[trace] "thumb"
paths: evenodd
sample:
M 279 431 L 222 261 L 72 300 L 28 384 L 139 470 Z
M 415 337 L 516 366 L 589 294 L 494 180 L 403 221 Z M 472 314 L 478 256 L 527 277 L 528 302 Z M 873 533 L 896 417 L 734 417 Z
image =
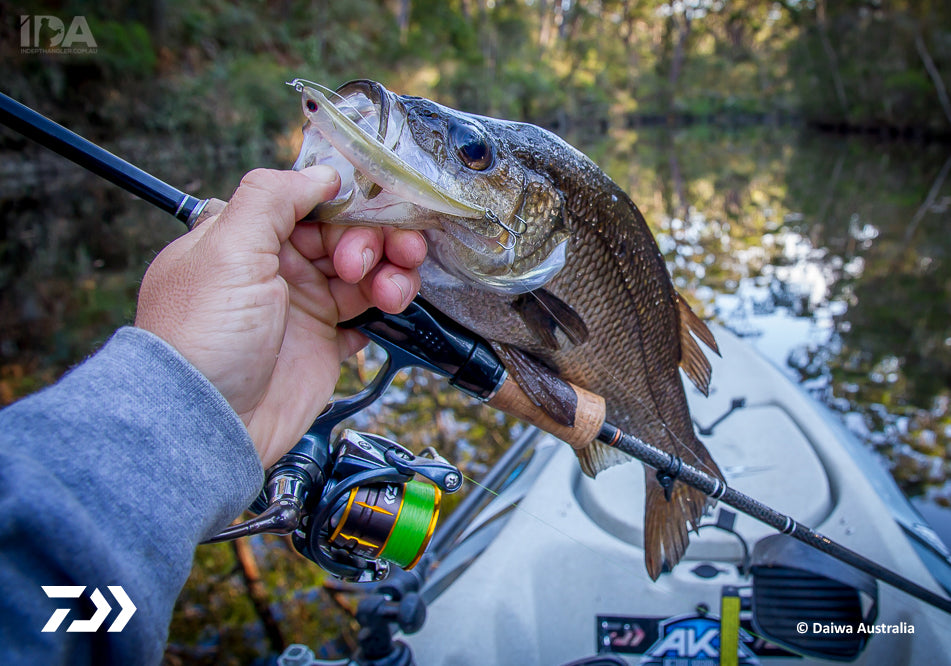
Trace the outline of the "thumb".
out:
M 290 236 L 295 224 L 318 204 L 332 198 L 338 191 L 340 184 L 339 175 L 331 166 L 317 165 L 298 172 L 266 169 L 256 169 L 245 175 L 236 191 L 218 219 L 221 231 L 226 231 L 230 234 L 260 238 L 276 232 L 278 243 L 283 243 Z

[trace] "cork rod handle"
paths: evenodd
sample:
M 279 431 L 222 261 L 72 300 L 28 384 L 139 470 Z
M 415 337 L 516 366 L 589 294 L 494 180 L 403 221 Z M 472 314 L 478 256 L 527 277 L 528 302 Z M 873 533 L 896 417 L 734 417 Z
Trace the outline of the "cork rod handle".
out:
M 574 448 L 579 449 L 585 448 L 598 437 L 606 416 L 604 399 L 600 396 L 569 383 L 577 397 L 577 407 L 573 426 L 563 426 L 552 419 L 540 407 L 536 406 L 512 378 L 508 376 L 495 395 L 487 401 L 489 405 L 533 425 L 534 425 L 568 443 Z

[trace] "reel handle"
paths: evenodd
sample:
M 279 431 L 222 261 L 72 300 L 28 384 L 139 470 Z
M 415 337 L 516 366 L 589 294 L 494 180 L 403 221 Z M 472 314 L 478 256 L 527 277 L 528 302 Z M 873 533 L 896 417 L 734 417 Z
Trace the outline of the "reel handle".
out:
M 307 434 L 289 453 L 283 456 L 277 464 L 268 470 L 265 486 L 252 508 L 263 507 L 263 511 L 253 518 L 226 528 L 203 543 L 216 543 L 264 533 L 289 536 L 299 528 L 305 515 L 309 497 L 320 497 L 326 487 L 333 461 L 330 447 L 322 444 L 317 437 Z

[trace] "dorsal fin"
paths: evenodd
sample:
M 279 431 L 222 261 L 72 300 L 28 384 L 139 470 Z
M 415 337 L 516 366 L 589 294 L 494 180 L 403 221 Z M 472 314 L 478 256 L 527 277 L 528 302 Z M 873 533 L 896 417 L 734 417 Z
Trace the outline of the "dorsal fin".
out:
M 706 325 L 697 316 L 681 296 L 677 293 L 676 298 L 680 323 L 680 337 L 681 355 L 680 366 L 694 385 L 706 396 L 708 393 L 712 370 L 709 362 L 697 341 L 697 338 L 718 355 L 719 351 L 715 339 Z

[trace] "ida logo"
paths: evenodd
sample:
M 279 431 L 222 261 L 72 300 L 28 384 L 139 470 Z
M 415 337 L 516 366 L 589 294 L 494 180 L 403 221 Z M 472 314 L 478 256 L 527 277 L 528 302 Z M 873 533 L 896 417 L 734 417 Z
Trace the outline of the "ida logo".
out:
M 68 25 L 59 17 L 46 15 L 20 15 L 20 37 L 21 53 L 67 54 L 80 53 L 96 53 L 98 45 L 90 29 L 85 16 L 73 16 Z
M 664 666 L 668 664 L 677 664 L 677 666 L 715 666 L 719 664 L 720 624 L 718 617 L 692 615 L 670 618 L 661 622 L 660 637 L 648 648 L 640 662 L 641 666 Z M 753 642 L 753 637 L 740 628 L 739 635 L 738 666 L 760 666 L 757 657 L 743 644 Z

